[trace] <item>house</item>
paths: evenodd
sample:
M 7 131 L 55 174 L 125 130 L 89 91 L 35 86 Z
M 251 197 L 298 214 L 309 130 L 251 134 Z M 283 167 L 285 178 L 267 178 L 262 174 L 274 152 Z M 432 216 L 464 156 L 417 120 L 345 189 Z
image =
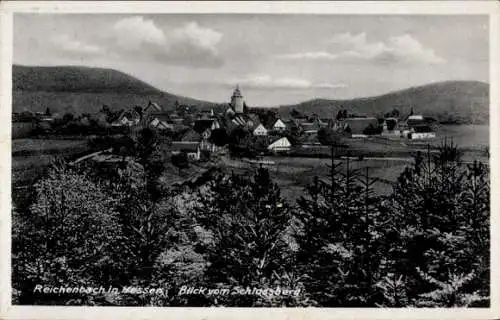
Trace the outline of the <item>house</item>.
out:
M 291 148 L 291 144 L 287 138 L 285 137 L 284 137 L 275 141 L 268 146 L 268 150 L 272 151 L 273 152 L 286 152 L 290 150 Z
M 170 119 L 168 115 L 164 114 L 154 114 L 150 116 L 150 119 L 148 125 L 153 128 L 155 128 L 159 130 L 170 130 L 174 131 L 174 124 Z
M 186 142 L 201 142 L 202 140 L 203 139 L 201 134 L 197 132 L 193 129 L 190 129 L 182 136 L 181 141 Z
M 307 116 L 305 115 L 297 115 L 299 116 L 295 116 L 294 115 L 293 120 L 296 124 L 296 125 L 300 125 L 304 123 L 309 122 L 309 120 Z
M 280 119 L 277 119 L 274 123 L 272 127 L 272 130 L 276 131 L 281 132 L 285 131 L 287 128 L 286 124 Z
M 400 135 L 400 131 L 398 128 L 398 122 L 397 118 L 389 117 L 384 119 L 383 120 L 381 124 L 382 126 L 382 130 L 381 135 L 384 136 L 398 136 Z
M 268 130 L 261 124 L 259 124 L 253 131 L 253 135 L 256 136 L 267 136 L 268 132 Z
M 136 125 L 140 122 L 141 118 L 141 116 L 138 112 L 134 111 L 123 111 L 119 114 L 118 118 L 111 123 L 112 126 L 132 126 Z
M 301 124 L 302 131 L 307 134 L 316 133 L 321 129 L 320 125 L 316 122 L 305 122 Z
M 415 126 L 424 125 L 426 124 L 426 122 L 425 118 L 421 115 L 409 115 L 405 121 L 408 126 L 411 127 Z
M 409 133 L 408 138 L 409 138 L 413 140 L 418 139 L 429 139 L 437 137 L 435 133 L 429 125 L 421 125 L 419 126 L 414 126 L 412 132 Z
M 399 133 L 401 137 L 405 138 L 414 139 L 424 139 L 437 137 L 432 128 L 429 124 L 429 121 L 422 115 L 417 115 L 413 114 L 413 108 L 409 114 L 404 121 L 398 124 L 396 129 Z
M 149 101 L 149 102 L 147 106 L 144 110 L 144 114 L 148 114 L 153 113 L 163 112 L 163 108 L 157 104 L 153 102 Z
M 172 142 L 172 154 L 174 155 L 179 154 L 182 152 L 186 153 L 188 159 L 192 161 L 198 161 L 200 158 L 201 153 L 200 146 L 199 142 L 189 142 L 179 141 L 176 141 Z
M 217 119 L 203 119 L 199 120 L 195 120 L 193 128 L 197 133 L 201 134 L 203 139 L 207 139 L 210 137 L 212 130 L 221 128 L 221 126 Z

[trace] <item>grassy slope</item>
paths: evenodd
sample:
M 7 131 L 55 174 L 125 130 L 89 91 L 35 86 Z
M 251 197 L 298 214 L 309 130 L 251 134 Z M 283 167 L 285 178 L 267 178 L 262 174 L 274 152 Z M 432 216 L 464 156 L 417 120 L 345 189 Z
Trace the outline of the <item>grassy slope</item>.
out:
M 102 105 L 106 104 L 115 109 L 128 108 L 137 105 L 146 106 L 149 100 L 156 102 L 167 108 L 172 108 L 176 100 L 184 104 L 192 104 L 202 107 L 210 107 L 217 106 L 217 104 L 174 95 L 157 89 L 144 82 L 118 71 L 109 69 L 67 66 L 57 67 L 41 67 L 21 66 L 13 65 L 13 111 L 17 112 L 25 110 L 38 111 L 44 111 L 48 107 L 54 112 L 73 112 L 78 113 L 95 112 L 101 109 Z
M 307 114 L 317 114 L 323 117 L 330 117 L 335 116 L 340 108 L 345 108 L 354 113 L 369 115 L 378 115 L 390 111 L 394 108 L 398 109 L 402 115 L 408 114 L 412 107 L 415 112 L 435 117 L 439 120 L 446 120 L 450 117 L 465 123 L 487 123 L 489 118 L 489 84 L 473 81 L 448 81 L 420 86 L 398 91 L 375 97 L 361 98 L 349 100 L 332 100 L 320 99 L 312 100 L 293 105 L 284 106 L 280 107 L 280 114 L 287 115 L 294 109 Z

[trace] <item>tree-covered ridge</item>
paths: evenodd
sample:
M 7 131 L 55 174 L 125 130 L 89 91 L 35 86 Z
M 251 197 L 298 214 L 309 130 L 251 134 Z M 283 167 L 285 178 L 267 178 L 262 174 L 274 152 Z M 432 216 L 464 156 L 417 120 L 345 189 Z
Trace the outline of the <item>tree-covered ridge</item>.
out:
M 164 188 L 160 179 L 163 163 L 156 136 L 145 133 L 140 137 L 142 147 L 136 150 L 138 162 L 126 160 L 117 172 L 105 176 L 84 165 L 73 167 L 59 161 L 33 186 L 31 205 L 15 208 L 13 213 L 12 280 L 14 304 L 69 305 L 214 306 L 241 307 L 313 306 L 324 307 L 473 307 L 489 305 L 489 169 L 481 164 L 461 165 L 456 146 L 444 142 L 438 154 L 417 154 L 414 164 L 403 171 L 391 195 L 379 196 L 373 193 L 370 171 L 353 171 L 348 163 L 342 165 L 332 156 L 330 175 L 314 179 L 296 204 L 287 202 L 265 168 L 257 169 L 253 176 L 230 174 L 215 169 L 192 187 Z M 151 287 L 164 290 L 164 295 L 101 293 L 95 294 L 43 294 L 32 291 L 37 284 L 52 286 L 126 286 Z M 229 295 L 179 294 L 184 287 L 242 290 Z M 247 288 L 295 290 L 291 295 L 259 295 L 241 293 Z
M 397 109 L 400 115 L 408 115 L 412 109 L 421 114 L 434 118 L 443 123 L 478 124 L 487 124 L 489 120 L 489 84 L 476 81 L 446 81 L 409 88 L 373 97 L 339 100 L 315 99 L 293 105 L 281 106 L 279 112 L 283 115 L 287 115 L 294 110 L 310 115 L 315 114 L 323 118 L 330 118 L 337 114 L 339 110 L 346 109 L 351 113 L 368 116 L 375 116 L 384 115 L 388 110 Z

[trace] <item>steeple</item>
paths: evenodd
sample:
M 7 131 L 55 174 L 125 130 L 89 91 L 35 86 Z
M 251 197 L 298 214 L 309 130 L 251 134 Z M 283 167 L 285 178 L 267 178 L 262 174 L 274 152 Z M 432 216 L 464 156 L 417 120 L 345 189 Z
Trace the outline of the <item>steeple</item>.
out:
M 242 97 L 240 90 L 239 85 L 237 84 L 235 89 L 233 93 L 233 97 Z
M 231 106 L 235 113 L 242 113 L 244 112 L 243 107 L 244 104 L 243 97 L 240 91 L 239 85 L 237 84 L 235 89 L 231 98 Z

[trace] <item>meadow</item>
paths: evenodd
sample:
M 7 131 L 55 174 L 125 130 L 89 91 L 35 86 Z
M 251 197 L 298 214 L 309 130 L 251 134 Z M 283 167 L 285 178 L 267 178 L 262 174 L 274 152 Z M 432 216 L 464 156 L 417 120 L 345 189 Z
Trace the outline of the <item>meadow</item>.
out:
M 12 158 L 11 179 L 12 185 L 15 190 L 19 190 L 32 183 L 45 172 L 47 166 L 59 156 L 64 157 L 75 157 L 90 151 L 86 140 L 67 140 L 45 139 L 32 139 L 14 139 L 11 146 Z M 13 196 L 22 192 L 13 191 Z
M 391 192 L 393 184 L 403 171 L 405 167 L 413 164 L 413 157 L 417 150 L 425 151 L 429 144 L 433 150 L 442 143 L 445 137 L 452 140 L 463 152 L 463 161 L 470 161 L 477 160 L 485 163 L 489 161 L 484 149 L 489 147 L 489 125 L 449 125 L 438 127 L 437 138 L 423 141 L 413 141 L 397 139 L 392 140 L 376 137 L 365 139 L 348 139 L 349 151 L 352 156 L 362 155 L 382 158 L 366 158 L 362 160 L 351 160 L 349 164 L 350 168 L 365 173 L 367 168 L 370 177 L 377 180 L 373 187 L 376 194 L 387 194 Z M 313 181 L 314 176 L 328 177 L 331 160 L 327 158 L 295 157 L 266 157 L 265 160 L 274 160 L 276 165 L 270 167 L 271 175 L 280 187 L 284 196 L 293 202 L 304 193 L 304 188 Z M 229 171 L 233 171 L 237 173 L 248 173 L 255 169 L 247 164 L 236 159 L 227 158 L 222 158 Z M 346 169 L 347 161 L 343 160 L 336 160 L 336 163 L 342 162 L 342 170 Z M 323 147 L 324 156 L 329 154 L 329 147 Z

